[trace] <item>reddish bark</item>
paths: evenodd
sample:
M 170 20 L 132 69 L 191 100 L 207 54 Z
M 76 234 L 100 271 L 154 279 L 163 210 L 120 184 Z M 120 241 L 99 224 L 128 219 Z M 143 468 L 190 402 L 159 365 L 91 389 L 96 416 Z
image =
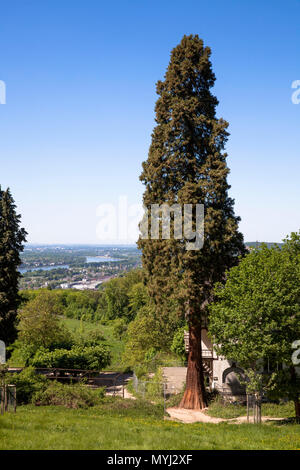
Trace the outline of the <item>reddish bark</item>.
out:
M 204 381 L 201 342 L 201 325 L 190 325 L 189 330 L 189 344 L 188 363 L 186 383 L 186 389 L 179 406 L 188 409 L 204 409 L 207 405 Z

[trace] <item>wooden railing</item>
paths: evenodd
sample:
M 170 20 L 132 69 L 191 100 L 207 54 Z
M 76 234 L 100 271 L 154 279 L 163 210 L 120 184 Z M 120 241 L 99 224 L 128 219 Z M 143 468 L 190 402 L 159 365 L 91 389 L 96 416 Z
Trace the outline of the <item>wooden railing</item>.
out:
M 74 380 L 78 381 L 84 379 L 92 379 L 95 375 L 99 374 L 99 371 L 90 370 L 63 368 L 48 368 L 35 368 L 35 372 L 45 375 L 48 379 L 70 380 Z M 14 373 L 19 373 L 25 368 L 21 368 L 8 368 L 8 371 Z

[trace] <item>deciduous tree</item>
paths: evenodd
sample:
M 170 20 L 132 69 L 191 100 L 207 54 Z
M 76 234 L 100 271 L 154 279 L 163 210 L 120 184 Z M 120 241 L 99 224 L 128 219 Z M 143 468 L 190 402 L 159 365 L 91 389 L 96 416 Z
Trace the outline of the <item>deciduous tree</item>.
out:
M 218 353 L 237 362 L 246 369 L 259 372 L 263 363 L 284 364 L 284 372 L 278 372 L 278 384 L 272 387 L 278 392 L 294 400 L 295 404 L 296 415 L 300 420 L 300 385 L 292 359 L 293 350 L 292 346 L 293 342 L 300 339 L 300 231 L 299 234 L 293 233 L 285 242 L 282 248 L 278 246 L 270 247 L 263 245 L 254 250 L 243 259 L 240 264 L 229 271 L 225 286 L 220 285 L 216 287 L 216 301 L 210 307 L 210 332 L 217 346 Z
M 52 295 L 51 291 L 45 291 L 40 292 L 37 296 L 28 302 L 20 311 L 18 316 L 19 320 L 18 331 L 19 329 L 19 336 L 18 340 L 22 343 L 30 345 L 35 351 L 41 347 L 48 349 L 56 346 L 60 346 L 70 340 L 70 334 L 68 333 L 63 325 L 59 316 L 62 312 L 61 307 L 56 297 Z

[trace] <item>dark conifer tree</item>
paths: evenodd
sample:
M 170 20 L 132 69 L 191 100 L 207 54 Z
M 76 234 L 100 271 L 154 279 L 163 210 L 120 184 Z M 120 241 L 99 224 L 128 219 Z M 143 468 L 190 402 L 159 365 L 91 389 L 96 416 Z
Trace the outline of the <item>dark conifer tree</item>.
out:
M 18 290 L 18 283 L 20 275 L 18 268 L 21 263 L 20 252 L 23 251 L 23 244 L 26 240 L 26 231 L 20 227 L 20 215 L 17 215 L 15 204 L 9 189 L 2 191 L 0 186 L 0 338 L 8 345 L 16 339 L 17 332 L 16 327 L 16 318 L 19 301 Z
M 143 200 L 145 207 L 149 209 L 152 204 L 180 204 L 204 204 L 204 244 L 201 250 L 186 250 L 186 240 L 172 237 L 168 240 L 139 239 L 149 292 L 156 306 L 156 312 L 163 315 L 170 304 L 170 299 L 174 299 L 172 307 L 176 305 L 180 313 L 185 316 L 189 326 L 189 348 L 186 390 L 180 406 L 187 408 L 200 409 L 206 406 L 201 341 L 201 329 L 207 327 L 207 306 L 212 300 L 212 293 L 215 282 L 224 280 L 225 271 L 236 263 L 245 250 L 242 236 L 238 230 L 239 217 L 234 214 L 234 202 L 228 195 L 229 186 L 227 182 L 228 171 L 224 149 L 229 134 L 226 130 L 228 123 L 216 117 L 217 98 L 210 91 L 215 81 L 210 60 L 210 50 L 197 35 L 184 36 L 180 44 L 172 51 L 169 65 L 164 80 L 157 83 L 156 122 L 149 151 L 148 159 L 143 164 L 143 170 L 140 179 L 146 186 Z

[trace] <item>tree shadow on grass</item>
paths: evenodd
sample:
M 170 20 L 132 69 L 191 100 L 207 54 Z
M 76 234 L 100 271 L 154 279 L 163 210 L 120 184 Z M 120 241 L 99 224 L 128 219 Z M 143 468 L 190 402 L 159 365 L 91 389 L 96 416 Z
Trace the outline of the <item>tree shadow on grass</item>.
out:
M 289 417 L 287 418 L 276 419 L 270 418 L 265 420 L 265 424 L 270 424 L 280 426 L 291 425 L 300 424 L 296 422 L 296 418 L 294 417 Z

